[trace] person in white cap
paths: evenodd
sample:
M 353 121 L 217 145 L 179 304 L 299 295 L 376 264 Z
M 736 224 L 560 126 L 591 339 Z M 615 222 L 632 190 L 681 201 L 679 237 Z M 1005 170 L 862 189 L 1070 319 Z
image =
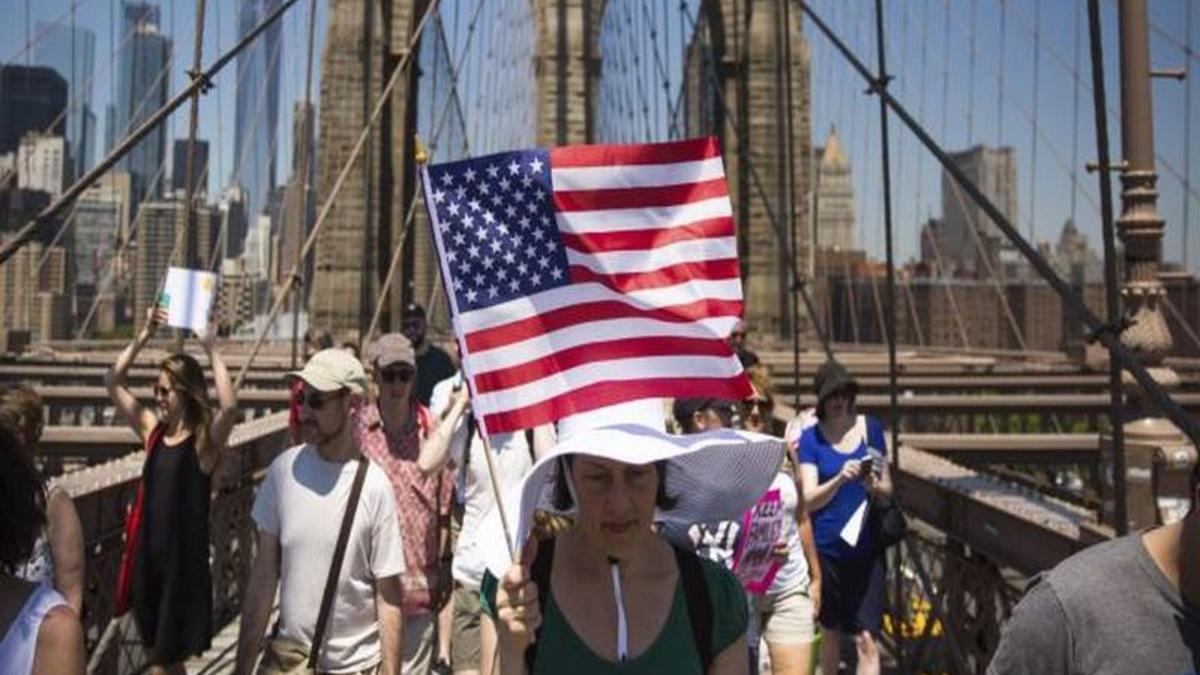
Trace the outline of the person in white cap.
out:
M 530 675 L 570 672 L 673 675 L 698 673 L 744 675 L 749 668 L 745 638 L 749 617 L 744 593 L 738 580 L 724 566 L 675 547 L 655 531 L 654 523 L 711 521 L 730 518 L 748 509 L 770 484 L 783 457 L 782 441 L 752 433 L 724 430 L 680 438 L 637 425 L 620 425 L 574 433 L 541 458 L 518 493 L 505 498 L 506 511 L 516 524 L 508 545 L 522 545 L 517 563 L 509 563 L 491 547 L 481 593 L 485 614 L 497 625 L 501 674 Z M 575 525 L 544 542 L 529 537 L 536 510 L 569 515 Z
M 259 545 L 247 587 L 237 651 L 237 674 L 250 674 L 260 651 L 277 586 L 281 592 L 278 631 L 269 644 L 259 672 L 292 673 L 309 661 L 311 671 L 337 673 L 400 673 L 402 634 L 400 576 L 406 567 L 391 485 L 382 470 L 364 458 L 353 437 L 353 415 L 361 403 L 367 380 L 360 362 L 343 349 L 326 349 L 314 355 L 301 371 L 288 374 L 304 382 L 300 395 L 302 444 L 285 451 L 271 463 L 251 513 L 258 528 Z

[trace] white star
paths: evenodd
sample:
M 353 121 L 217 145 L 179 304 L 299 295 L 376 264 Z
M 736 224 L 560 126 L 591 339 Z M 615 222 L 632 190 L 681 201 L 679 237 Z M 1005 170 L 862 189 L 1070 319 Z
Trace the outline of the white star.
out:
M 482 288 L 486 282 L 485 277 L 481 273 L 477 273 L 474 277 L 474 282 L 476 286 Z
M 502 242 L 498 239 L 494 239 L 489 244 L 492 249 L 494 253 L 499 253 L 502 247 Z
M 511 182 L 506 178 L 501 178 L 498 184 L 502 191 L 508 191 L 511 186 Z
M 459 268 L 459 273 L 465 278 L 469 274 L 471 270 L 471 264 L 467 261 L 463 261 Z
M 530 170 L 535 174 L 542 172 L 543 162 L 537 157 L 535 157 L 530 164 Z
M 481 212 L 481 206 L 478 200 L 472 200 L 468 202 L 468 205 L 472 211 L 477 212 Z
M 489 256 L 485 256 L 481 262 L 483 268 L 490 271 L 496 262 Z
M 484 211 L 482 216 L 484 220 L 487 224 L 494 224 L 495 220 L 494 216 L 491 211 Z
M 458 204 L 452 201 L 447 208 L 449 215 L 458 216 L 460 208 Z
M 480 227 L 472 231 L 481 241 L 486 240 L 488 236 L 488 230 L 484 227 Z
M 466 182 L 470 183 L 474 182 L 476 177 L 476 173 L 473 168 L 468 168 L 464 175 Z
M 529 188 L 532 184 L 532 176 L 526 175 L 522 177 L 521 183 L 524 187 Z
M 448 249 L 446 253 L 446 258 L 448 263 L 454 263 L 457 259 L 457 255 L 458 255 L 456 251 L 452 249 Z
M 532 237 L 537 241 L 542 241 L 545 236 L 545 232 L 539 229 L 535 229 L 532 233 Z
M 515 218 L 516 214 L 516 210 L 513 205 L 509 204 L 509 205 L 505 207 L 505 213 L 510 219 Z
M 528 266 L 524 261 L 517 266 L 517 270 L 520 276 L 524 276 L 528 274 Z
M 467 229 L 470 229 L 474 227 L 474 220 L 469 214 L 465 214 L 462 219 L 462 226 Z
M 478 293 L 476 290 L 472 289 L 467 291 L 466 296 L 468 303 L 471 304 L 475 303 Z
M 448 172 L 441 176 L 442 183 L 448 188 L 453 185 L 453 176 Z
M 530 244 L 525 250 L 526 257 L 532 260 L 537 256 L 537 251 L 536 246 Z
M 486 170 L 487 173 L 490 178 L 495 179 L 498 175 L 501 168 L 497 165 L 494 164 L 487 167 Z
M 518 221 L 519 227 L 523 230 L 528 229 L 531 223 L 529 217 L 523 215 Z
M 509 286 L 512 292 L 518 292 L 520 287 L 520 283 L 517 279 L 513 279 L 509 284 Z
M 497 287 L 493 286 L 489 288 L 489 297 L 492 298 L 498 297 L 499 293 Z
M 454 241 L 456 245 L 461 247 L 465 244 L 466 238 L 464 233 L 460 231 L 454 235 Z
M 544 255 L 537 260 L 538 265 L 543 269 L 546 269 L 550 264 L 550 258 Z
M 449 221 L 442 221 L 440 224 L 440 228 L 442 232 L 447 233 L 450 231 L 451 227 Z
M 509 164 L 508 168 L 511 175 L 519 175 L 520 171 L 520 167 L 518 163 L 514 160 Z
M 506 262 L 510 265 L 514 263 L 516 258 L 515 253 L 510 250 L 504 254 L 504 258 Z
M 535 287 L 541 285 L 542 281 L 542 277 L 540 273 L 536 272 L 531 275 L 530 279 L 530 283 Z
M 439 204 L 443 202 L 445 198 L 445 193 L 441 190 L 435 190 L 433 194 L 435 204 Z
M 455 292 L 457 293 L 461 293 L 463 289 L 463 286 L 461 281 L 457 279 L 454 279 L 452 284 Z
M 508 270 L 502 267 L 498 269 L 496 274 L 497 278 L 502 281 L 506 281 L 508 278 Z
M 457 200 L 463 200 L 466 195 L 466 189 L 463 187 L 458 187 L 455 193 Z
M 540 220 L 541 220 L 541 226 L 549 228 L 551 224 L 549 216 L 543 215 Z
M 491 191 L 490 185 L 486 182 L 480 182 L 477 189 L 478 189 L 480 193 L 486 195 L 490 194 L 490 189 Z
M 514 201 L 519 204 L 524 202 L 526 197 L 524 193 L 520 191 L 516 191 L 513 195 Z
M 563 273 L 562 268 L 555 267 L 549 271 L 554 280 L 560 280 Z
M 508 226 L 504 224 L 500 224 L 496 230 L 503 236 L 507 236 L 510 234 L 510 230 Z
M 480 250 L 478 246 L 473 243 L 467 250 L 471 258 L 478 258 L 480 254 Z
M 526 208 L 531 214 L 537 212 L 538 208 L 539 208 L 535 201 L 531 200 L 525 206 Z

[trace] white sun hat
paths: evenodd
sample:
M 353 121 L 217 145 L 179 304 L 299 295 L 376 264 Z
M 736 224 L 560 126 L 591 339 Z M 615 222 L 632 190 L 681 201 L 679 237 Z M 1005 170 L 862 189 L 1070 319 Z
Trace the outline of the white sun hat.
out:
M 656 522 L 685 525 L 738 518 L 760 498 L 773 482 L 784 456 L 784 443 L 782 439 L 751 432 L 725 429 L 684 436 L 669 435 L 660 430 L 639 424 L 616 424 L 608 426 L 573 431 L 537 462 L 521 484 L 504 495 L 503 501 L 512 539 L 506 544 L 498 510 L 493 508 L 480 527 L 481 547 L 488 569 L 499 578 L 511 565 L 510 550 L 519 551 L 532 530 L 536 510 L 571 516 L 571 510 L 563 511 L 554 506 L 554 491 L 561 458 L 568 455 L 589 455 L 632 464 L 667 463 L 665 491 L 677 501 L 671 509 L 656 511 Z

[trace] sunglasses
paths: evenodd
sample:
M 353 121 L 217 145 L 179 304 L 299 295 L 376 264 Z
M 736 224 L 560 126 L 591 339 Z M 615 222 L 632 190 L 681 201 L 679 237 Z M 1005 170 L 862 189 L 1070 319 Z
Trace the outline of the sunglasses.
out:
M 398 381 L 403 384 L 407 383 L 413 378 L 415 371 L 411 368 L 396 368 L 392 369 L 387 369 L 380 372 L 380 378 L 384 383 L 391 384 Z
M 342 391 L 322 396 L 314 393 L 302 392 L 297 395 L 297 403 L 301 406 L 306 406 L 310 409 L 316 411 L 321 409 L 326 403 L 341 397 L 344 391 Z
M 750 398 L 742 401 L 743 410 L 748 413 L 757 410 L 761 412 L 769 411 L 773 410 L 774 404 L 773 400 L 765 398 Z

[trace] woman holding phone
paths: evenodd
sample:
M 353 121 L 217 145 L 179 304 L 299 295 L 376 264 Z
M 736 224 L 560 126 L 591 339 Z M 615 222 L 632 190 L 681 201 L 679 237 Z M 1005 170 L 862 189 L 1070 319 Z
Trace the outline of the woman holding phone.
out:
M 833 675 L 838 672 L 841 635 L 852 635 L 857 649 L 859 675 L 874 675 L 880 672 L 880 655 L 876 637 L 881 630 L 884 583 L 883 547 L 873 541 L 866 517 L 871 501 L 891 497 L 892 483 L 885 459 L 886 445 L 882 424 L 876 419 L 858 415 L 854 406 L 858 385 L 842 364 L 830 359 L 818 371 L 815 378 L 817 423 L 804 431 L 797 446 L 801 481 L 812 520 L 822 575 L 822 599 L 818 621 L 823 630 L 820 659 L 823 674 Z
M 143 406 L 125 384 L 127 370 L 167 316 L 166 309 L 160 305 L 148 310 L 146 324 L 132 343 L 120 354 L 105 380 L 112 403 L 138 435 L 147 451 L 143 472 L 142 516 L 136 537 L 132 593 L 134 617 L 150 653 L 150 674 L 183 673 L 182 662 L 189 656 L 209 648 L 212 633 L 211 582 L 208 527 L 211 478 L 237 418 L 237 402 L 227 369 L 215 347 L 215 329 L 211 326 L 200 342 L 211 364 L 220 406 L 215 412 L 209 402 L 204 371 L 196 359 L 184 353 L 172 354 L 162 361 L 154 387 L 154 407 Z

